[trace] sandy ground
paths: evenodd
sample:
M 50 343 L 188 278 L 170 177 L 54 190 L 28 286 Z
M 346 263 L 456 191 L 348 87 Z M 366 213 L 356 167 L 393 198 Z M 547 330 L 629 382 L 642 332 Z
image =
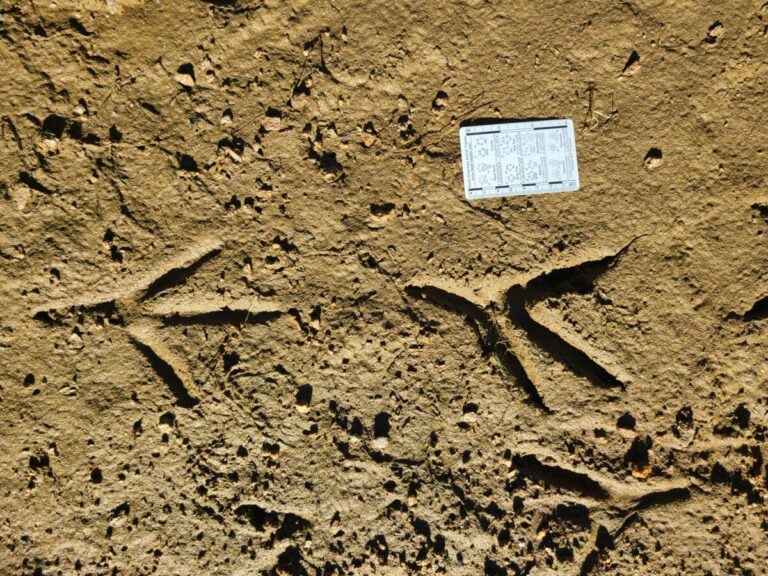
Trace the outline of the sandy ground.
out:
M 35 575 L 565 574 L 764 574 L 768 562 L 766 348 L 768 331 L 766 145 L 768 8 L 762 1 L 690 2 L 357 2 L 338 0 L 0 0 L 0 573 Z M 575 119 L 582 191 L 468 203 L 464 200 L 457 130 L 464 119 L 552 117 Z

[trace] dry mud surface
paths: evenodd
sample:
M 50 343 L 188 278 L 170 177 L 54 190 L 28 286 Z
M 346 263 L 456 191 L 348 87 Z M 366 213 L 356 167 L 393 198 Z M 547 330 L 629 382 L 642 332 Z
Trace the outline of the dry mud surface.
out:
M 389 2 L 236 0 L 0 0 L 0 574 L 42 575 L 623 574 L 767 574 L 766 347 L 768 331 L 766 145 L 768 6 L 761 1 L 693 2 Z M 573 117 L 583 184 L 580 192 L 467 203 L 463 198 L 457 128 L 467 118 Z

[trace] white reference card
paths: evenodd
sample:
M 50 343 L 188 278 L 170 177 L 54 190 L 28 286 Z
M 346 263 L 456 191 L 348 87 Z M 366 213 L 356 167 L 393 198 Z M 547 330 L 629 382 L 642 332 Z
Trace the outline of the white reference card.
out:
M 465 192 L 465 197 L 470 200 L 518 195 L 573 191 L 578 190 L 579 181 L 573 122 L 569 119 L 520 121 L 460 127 L 460 140 Z

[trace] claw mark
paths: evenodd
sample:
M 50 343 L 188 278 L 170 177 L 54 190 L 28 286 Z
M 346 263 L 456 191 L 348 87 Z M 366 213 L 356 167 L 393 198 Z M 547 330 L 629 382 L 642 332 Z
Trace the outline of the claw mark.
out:
M 128 326 L 127 330 L 137 348 L 147 356 L 154 370 L 164 381 L 177 400 L 178 405 L 185 408 L 191 408 L 200 403 L 200 395 L 189 372 L 186 367 L 156 335 L 156 326 L 146 323 Z
M 623 388 L 632 381 L 630 376 L 602 353 L 577 336 L 563 333 L 555 328 L 551 318 L 537 304 L 543 300 L 570 292 L 588 293 L 593 289 L 595 280 L 615 265 L 618 259 L 626 253 L 638 236 L 616 251 L 600 254 L 596 258 L 579 261 L 570 265 L 549 269 L 535 275 L 518 275 L 484 281 L 473 287 L 457 285 L 449 281 L 416 277 L 406 288 L 407 292 L 426 298 L 446 308 L 463 314 L 477 324 L 481 330 L 483 349 L 494 354 L 496 359 L 525 391 L 533 402 L 546 411 L 551 411 L 545 404 L 540 393 L 539 378 L 527 349 L 530 342 L 545 350 L 597 386 Z
M 179 325 L 202 324 L 212 325 L 257 323 L 271 320 L 282 314 L 282 308 L 274 303 L 242 300 L 227 300 L 219 296 L 198 300 L 168 298 L 160 302 L 147 302 L 164 291 L 185 281 L 204 264 L 220 252 L 222 244 L 218 239 L 201 239 L 191 247 L 130 286 L 112 293 L 88 295 L 71 302 L 51 302 L 32 311 L 33 318 L 51 324 L 57 324 L 72 313 L 89 312 L 109 324 L 122 327 L 128 334 L 132 342 L 148 359 L 152 367 L 167 385 L 181 407 L 192 408 L 200 402 L 202 395 L 185 361 L 164 344 L 159 335 L 164 325 Z
M 180 255 L 154 274 L 145 278 L 146 288 L 142 286 L 144 293 L 141 298 L 142 301 L 149 299 L 172 286 L 182 283 L 206 262 L 218 254 L 221 246 L 219 240 L 209 239 L 198 244 Z
M 655 491 L 644 494 L 635 500 L 637 501 L 632 508 L 633 512 L 650 508 L 652 507 L 690 499 L 691 495 L 690 489 L 686 486 L 679 486 L 663 490 Z
M 553 320 L 553 316 L 549 311 L 544 311 L 539 307 L 528 310 L 528 316 L 521 317 L 521 323 L 527 331 L 531 340 L 542 348 L 549 350 L 554 357 L 558 358 L 576 373 L 587 378 L 595 386 L 610 388 L 616 387 L 624 389 L 626 385 L 631 381 L 631 377 L 619 367 L 612 366 L 610 362 L 602 359 L 604 354 L 593 347 L 585 340 L 576 334 L 568 332 L 562 332 L 556 328 L 559 321 Z
M 227 324 L 232 325 L 252 323 L 262 323 L 283 314 L 281 308 L 270 302 L 257 302 L 247 299 L 228 301 L 220 298 L 189 302 L 185 300 L 167 300 L 149 308 L 149 314 L 162 319 L 163 323 L 167 325 L 186 325 L 195 324 L 218 325 Z
M 526 476 L 564 489 L 578 492 L 584 496 L 599 500 L 608 499 L 609 493 L 599 482 L 593 479 L 587 474 L 557 465 L 551 465 L 541 462 L 537 456 L 533 454 L 513 456 L 512 465 Z

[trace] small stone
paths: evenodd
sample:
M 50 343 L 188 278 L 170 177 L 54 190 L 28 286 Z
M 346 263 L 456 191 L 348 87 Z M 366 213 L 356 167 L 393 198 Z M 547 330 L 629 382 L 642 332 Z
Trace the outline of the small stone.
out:
M 16 205 L 18 211 L 23 212 L 26 207 L 32 196 L 32 190 L 28 187 L 24 185 L 18 185 L 10 191 L 10 196 L 14 201 Z
M 177 82 L 183 86 L 190 88 L 193 88 L 195 85 L 195 81 L 192 75 L 183 73 L 177 73 L 174 77 Z

